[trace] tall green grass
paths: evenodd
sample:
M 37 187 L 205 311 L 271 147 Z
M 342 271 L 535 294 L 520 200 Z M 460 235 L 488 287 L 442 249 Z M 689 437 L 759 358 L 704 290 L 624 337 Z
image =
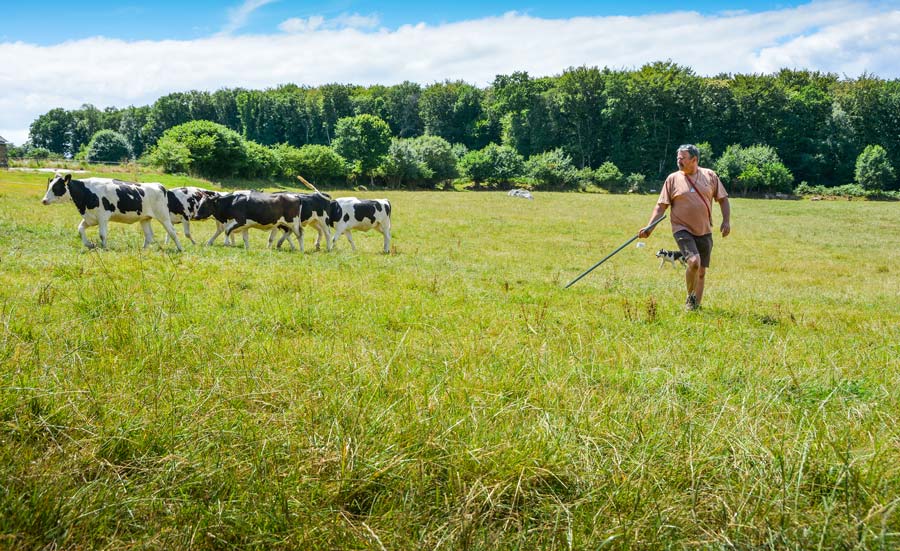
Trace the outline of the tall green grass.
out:
M 563 285 L 635 233 L 648 217 L 655 197 L 541 193 L 531 202 L 495 193 L 334 192 L 389 198 L 394 206 L 394 254 L 382 255 L 380 234 L 358 234 L 355 254 L 344 239 L 333 252 L 308 252 L 265 250 L 265 234 L 253 231 L 250 251 L 222 246 L 142 249 L 138 226 L 111 225 L 108 251 L 85 251 L 75 230 L 80 218 L 72 205 L 40 206 L 46 175 L 0 172 L 0 548 L 565 549 L 631 548 L 890 549 L 900 545 L 900 438 L 897 378 L 900 361 L 900 229 L 897 204 L 868 202 L 780 202 L 733 199 L 733 236 L 716 239 L 702 312 L 684 313 L 683 272 L 659 265 L 652 253 L 674 245 L 665 222 L 643 248 L 629 247 L 567 291 Z M 213 233 L 212 223 L 196 223 L 195 237 Z

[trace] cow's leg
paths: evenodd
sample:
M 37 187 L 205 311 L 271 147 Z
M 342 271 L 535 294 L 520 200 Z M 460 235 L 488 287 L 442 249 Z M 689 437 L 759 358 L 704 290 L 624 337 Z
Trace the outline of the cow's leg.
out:
M 92 249 L 96 246 L 93 242 L 89 240 L 86 234 L 86 228 L 96 224 L 89 224 L 83 219 L 78 227 L 78 231 L 84 244 L 88 249 Z
M 318 232 L 316 243 L 316 250 L 320 250 L 320 242 L 323 234 L 325 238 L 326 248 L 327 252 L 331 250 L 331 243 L 330 234 L 327 225 L 318 220 L 316 228 Z
M 151 223 L 149 219 L 147 220 L 143 220 L 140 222 L 144 235 L 144 241 L 143 248 L 146 249 L 152 243 L 153 239 L 153 233 Z
M 304 250 L 303 229 L 298 218 L 296 224 L 291 225 L 291 230 L 297 237 L 299 244 L 301 254 Z M 286 233 L 285 235 L 290 235 Z
M 348 227 L 345 232 L 347 238 L 351 245 L 351 249 L 355 252 L 356 251 L 355 244 L 352 237 L 352 232 Z
M 224 231 L 224 225 L 216 219 L 216 231 L 212 236 L 206 243 L 207 246 L 211 246 L 214 242 L 217 237 Z
M 107 247 L 107 243 L 108 229 L 109 218 L 105 216 L 100 216 L 98 219 L 99 233 L 100 237 L 101 247 L 105 249 Z
M 297 249 L 296 248 L 291 237 L 292 232 L 293 234 L 293 228 L 282 228 L 283 234 L 279 240 L 276 247 L 280 248 L 284 241 L 286 240 L 290 246 L 292 251 Z
M 270 232 L 268 240 L 267 248 L 271 249 L 273 244 L 276 233 L 278 231 L 278 227 L 276 226 L 270 230 Z
M 333 250 L 336 246 L 337 240 L 347 227 L 342 223 L 338 223 L 336 227 L 334 232 L 331 237 L 331 244 Z
M 159 220 L 168 234 L 174 242 L 178 251 L 184 251 L 181 245 L 175 229 L 170 219 L 168 218 L 161 218 Z M 152 229 L 151 231 L 151 240 L 152 238 Z
M 243 232 L 243 236 L 245 249 L 249 249 L 249 243 L 248 226 L 246 226 L 246 220 L 242 220 L 236 219 L 229 223 L 226 228 L 226 237 L 230 236 L 237 232 Z
M 387 254 L 390 252 L 390 241 L 391 239 L 390 226 L 385 227 L 380 225 L 378 229 L 383 235 L 384 240 L 383 247 L 383 252 Z
M 189 221 L 186 217 L 183 221 L 184 234 L 190 241 L 193 245 L 197 245 L 195 241 L 192 237 L 190 229 Z

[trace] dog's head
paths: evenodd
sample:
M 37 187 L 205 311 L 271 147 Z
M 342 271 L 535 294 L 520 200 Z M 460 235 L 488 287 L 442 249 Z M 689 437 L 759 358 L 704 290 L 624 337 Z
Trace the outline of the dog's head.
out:
M 667 251 L 664 249 L 660 249 L 656 254 L 655 256 L 658 258 L 663 257 L 667 255 Z

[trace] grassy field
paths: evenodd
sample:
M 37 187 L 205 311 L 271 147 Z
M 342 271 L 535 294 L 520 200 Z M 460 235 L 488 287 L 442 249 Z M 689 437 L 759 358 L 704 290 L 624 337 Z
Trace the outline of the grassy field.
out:
M 716 241 L 702 312 L 685 313 L 682 271 L 657 267 L 654 250 L 674 247 L 666 220 L 643 249 L 630 246 L 569 290 L 562 286 L 634 234 L 652 210 L 655 197 L 540 193 L 533 202 L 495 193 L 333 192 L 391 199 L 394 208 L 394 253 L 383 255 L 380 233 L 358 234 L 356 254 L 343 239 L 333 253 L 312 252 L 312 232 L 307 232 L 307 253 L 265 250 L 265 233 L 251 233 L 253 249 L 190 246 L 180 255 L 171 246 L 142 250 L 139 226 L 111 225 L 109 250 L 86 252 L 75 230 L 80 218 L 73 204 L 41 206 L 47 175 L 0 172 L 0 548 L 95 549 L 597 549 L 601 548 L 894 549 L 900 545 L 900 203 L 733 200 L 732 236 Z M 212 222 L 201 222 L 192 229 L 201 240 L 213 232 Z

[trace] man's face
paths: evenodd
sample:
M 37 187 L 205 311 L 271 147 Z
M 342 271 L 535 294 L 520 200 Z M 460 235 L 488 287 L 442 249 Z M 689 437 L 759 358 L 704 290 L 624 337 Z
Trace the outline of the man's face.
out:
M 697 158 L 691 156 L 689 152 L 685 150 L 682 150 L 677 152 L 677 164 L 680 170 L 691 170 L 696 168 L 697 162 Z

